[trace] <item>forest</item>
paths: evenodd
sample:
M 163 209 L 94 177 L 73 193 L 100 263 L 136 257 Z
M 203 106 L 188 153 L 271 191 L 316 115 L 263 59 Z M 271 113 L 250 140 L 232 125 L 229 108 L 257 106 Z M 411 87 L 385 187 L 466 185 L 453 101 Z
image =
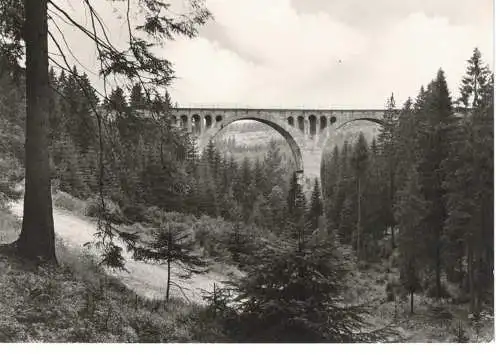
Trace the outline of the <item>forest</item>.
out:
M 57 240 L 48 254 L 38 256 L 22 244 L 30 240 L 23 231 L 18 243 L 7 244 L 7 237 L 20 229 L 8 206 L 23 196 L 17 187 L 29 179 L 28 130 L 30 116 L 26 109 L 29 72 L 16 66 L 4 50 L 0 54 L 0 241 L 3 245 L 0 255 L 2 293 L 0 307 L 7 316 L 0 318 L 0 341 L 139 342 L 389 342 L 418 341 L 415 329 L 439 322 L 446 333 L 435 341 L 491 341 L 494 290 L 493 75 L 476 47 L 465 66 L 458 99 L 452 100 L 444 70 L 438 69 L 435 78 L 399 108 L 391 94 L 385 105 L 385 115 L 377 137 L 369 142 L 361 133 L 354 141 L 334 142 L 323 158 L 321 175 L 310 194 L 302 191 L 289 153 L 283 153 L 284 143 L 272 140 L 265 146 L 239 146 L 235 139 L 210 143 L 200 151 L 194 137 L 170 123 L 168 113 L 173 104 L 168 92 L 150 91 L 139 81 L 128 87 L 115 86 L 104 99 L 86 74 L 75 67 L 51 65 L 48 69 L 47 118 L 48 175 L 54 209 L 63 208 L 76 214 L 73 200 L 84 206 L 81 215 L 99 226 L 93 242 L 100 252 L 90 263 L 92 283 L 81 274 L 81 262 L 66 263 L 56 256 Z M 167 265 L 166 297 L 153 300 L 138 296 L 103 270 L 127 268 L 126 251 L 137 261 Z M 176 282 L 170 271 L 173 264 L 181 265 L 189 275 L 205 273 L 214 263 L 233 266 L 242 274 L 206 289 L 204 304 L 194 305 L 172 294 Z M 82 287 L 81 298 L 70 299 L 71 292 Z M 35 264 L 25 272 L 22 265 Z M 253 129 L 250 125 L 237 134 Z M 78 313 L 69 311 L 76 304 Z M 362 283 L 365 288 L 353 293 Z

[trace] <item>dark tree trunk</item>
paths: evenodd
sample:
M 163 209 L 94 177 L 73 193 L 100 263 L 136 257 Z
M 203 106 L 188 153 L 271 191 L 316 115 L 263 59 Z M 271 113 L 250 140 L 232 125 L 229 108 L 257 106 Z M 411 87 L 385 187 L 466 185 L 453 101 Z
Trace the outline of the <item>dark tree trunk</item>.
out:
M 396 248 L 395 237 L 394 230 L 394 226 L 392 223 L 390 227 L 391 239 L 391 246 L 393 250 Z
M 361 229 L 361 178 L 358 178 L 357 190 L 358 197 L 357 212 L 358 216 L 357 221 L 357 233 L 356 248 L 358 259 L 360 256 L 360 249 Z
M 47 28 L 47 0 L 31 1 L 25 0 L 25 24 L 24 33 L 26 45 L 26 86 L 27 108 L 25 152 L 25 188 L 23 222 L 21 234 L 17 244 L 20 254 L 28 258 L 52 262 L 56 262 L 54 228 L 52 208 L 48 138 L 49 90 Z
M 167 279 L 166 296 L 166 300 L 168 303 L 169 299 L 170 290 L 171 278 L 171 262 L 169 259 L 167 262 Z
M 393 152 L 391 149 L 391 155 L 390 160 L 391 158 L 390 167 L 390 195 L 391 217 L 391 223 L 390 227 L 391 235 L 391 246 L 393 250 L 396 248 L 395 238 L 394 231 L 394 192 L 395 188 L 394 177 L 394 169 L 392 161 L 393 157 L 392 156 Z
M 436 275 L 436 298 L 440 298 L 442 293 L 441 290 L 441 260 L 439 240 L 439 236 L 438 235 L 436 242 L 436 258 L 435 263 L 436 271 L 435 269 Z
M 411 310 L 410 310 L 412 315 L 413 313 L 414 315 L 414 293 L 412 290 L 410 293 L 410 299 L 411 297 L 410 302 Z
M 168 241 L 167 248 L 168 246 L 167 255 L 167 276 L 166 297 L 166 302 L 170 301 L 169 300 L 171 281 L 171 262 L 172 260 L 171 255 L 172 245 L 173 243 L 172 236 L 169 232 L 168 237 Z
M 473 246 L 469 244 L 468 249 L 467 261 L 468 265 L 469 289 L 470 301 L 469 312 L 473 314 L 477 312 L 478 307 L 477 306 L 477 295 L 475 275 L 475 266 Z M 468 243 L 472 243 L 471 241 Z

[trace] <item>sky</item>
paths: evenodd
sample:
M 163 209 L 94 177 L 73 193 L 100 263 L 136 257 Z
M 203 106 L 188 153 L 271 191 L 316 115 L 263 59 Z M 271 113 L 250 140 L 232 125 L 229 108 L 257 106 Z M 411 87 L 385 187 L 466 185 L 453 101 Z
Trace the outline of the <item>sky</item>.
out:
M 156 52 L 173 62 L 177 78 L 168 90 L 180 107 L 318 108 L 382 108 L 392 91 L 399 107 L 408 97 L 415 97 L 421 85 L 427 85 L 435 76 L 440 66 L 445 72 L 452 96 L 456 97 L 460 80 L 465 70 L 466 62 L 475 47 L 479 48 L 486 63 L 493 66 L 493 29 L 494 17 L 492 0 L 225 0 L 205 0 L 215 19 L 200 30 L 199 36 L 194 39 L 180 39 L 167 43 Z M 64 32 L 74 47 L 74 54 L 90 73 L 96 71 L 95 52 L 68 28 L 64 27 Z M 114 5 L 99 5 L 111 32 L 118 40 L 125 31 L 121 10 Z M 80 9 L 66 0 L 66 4 L 79 14 Z M 183 0 L 175 0 L 181 10 Z

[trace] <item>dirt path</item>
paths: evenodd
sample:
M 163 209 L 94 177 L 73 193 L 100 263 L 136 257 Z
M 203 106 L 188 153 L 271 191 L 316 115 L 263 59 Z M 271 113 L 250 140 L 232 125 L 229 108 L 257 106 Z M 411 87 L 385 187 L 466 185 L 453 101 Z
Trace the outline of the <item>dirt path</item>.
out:
M 146 263 L 133 260 L 130 253 L 125 252 L 126 248 L 118 243 L 123 248 L 126 261 L 126 268 L 129 272 L 121 272 L 107 271 L 108 274 L 119 278 L 126 286 L 135 291 L 139 295 L 150 298 L 163 298 L 166 290 L 167 271 L 165 266 L 160 265 L 146 264 Z M 83 244 L 92 241 L 93 237 L 96 232 L 96 225 L 92 220 L 83 218 L 72 214 L 71 212 L 54 207 L 53 214 L 56 234 L 70 250 L 77 253 L 82 252 L 84 248 Z M 201 275 L 194 275 L 188 279 L 184 279 L 178 276 L 183 274 L 179 267 L 173 267 L 173 281 L 183 287 L 184 296 L 180 290 L 174 286 L 170 289 L 173 296 L 184 298 L 187 297 L 191 302 L 202 303 L 202 290 L 209 290 L 213 289 L 213 284 L 228 279 L 224 275 L 215 272 L 211 272 Z M 22 218 L 23 210 L 23 204 L 22 199 L 9 205 L 13 214 Z

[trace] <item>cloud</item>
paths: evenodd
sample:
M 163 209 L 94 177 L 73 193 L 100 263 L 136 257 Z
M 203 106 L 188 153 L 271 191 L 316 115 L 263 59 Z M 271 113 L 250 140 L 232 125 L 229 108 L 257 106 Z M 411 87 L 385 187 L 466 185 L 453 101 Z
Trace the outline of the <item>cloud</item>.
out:
M 434 77 L 439 66 L 445 70 L 452 92 L 456 92 L 460 78 L 465 69 L 465 63 L 475 46 L 479 46 L 488 62 L 492 62 L 493 51 L 492 40 L 493 31 L 487 24 L 454 24 L 448 17 L 431 15 L 426 12 L 412 12 L 370 30 L 340 21 L 327 11 L 299 12 L 289 0 L 230 0 L 208 0 L 207 4 L 217 20 L 217 31 L 211 31 L 209 38 L 203 37 L 193 40 L 174 43 L 170 51 L 180 79 L 172 86 L 173 96 L 182 105 L 230 105 L 260 107 L 341 107 L 345 108 L 382 107 L 389 94 L 393 91 L 401 104 L 408 96 L 415 96 L 420 86 L 425 85 Z M 436 12 L 440 13 L 445 10 L 436 6 Z
M 456 93 L 460 79 L 465 69 L 465 62 L 470 56 L 474 47 L 478 45 L 489 65 L 493 63 L 493 31 L 490 11 L 491 5 L 487 1 L 453 0 L 454 6 L 448 6 L 452 0 L 437 2 L 426 0 L 391 1 L 385 0 L 367 4 L 365 0 L 271 0 L 207 0 L 208 7 L 215 15 L 215 22 L 202 29 L 197 39 L 178 39 L 158 49 L 158 53 L 173 62 L 178 78 L 170 88 L 171 96 L 182 106 L 196 106 L 364 108 L 381 108 L 392 91 L 400 105 L 408 96 L 414 97 L 421 85 L 425 85 L 434 78 L 439 67 L 445 71 L 452 94 Z M 106 1 L 96 3 L 114 41 L 122 44 L 126 39 L 126 29 L 123 17 L 123 3 Z M 97 72 L 98 68 L 94 46 L 69 26 L 60 23 L 74 53 L 90 72 Z M 73 6 L 72 10 L 82 23 L 89 20 L 79 7 Z M 91 73 L 90 78 L 100 87 L 100 82 Z M 182 0 L 176 0 L 178 8 L 182 11 Z M 68 8 L 72 3 L 62 1 Z M 468 21 L 458 21 L 466 16 Z

